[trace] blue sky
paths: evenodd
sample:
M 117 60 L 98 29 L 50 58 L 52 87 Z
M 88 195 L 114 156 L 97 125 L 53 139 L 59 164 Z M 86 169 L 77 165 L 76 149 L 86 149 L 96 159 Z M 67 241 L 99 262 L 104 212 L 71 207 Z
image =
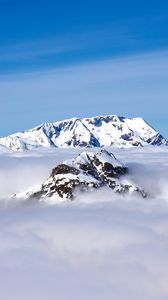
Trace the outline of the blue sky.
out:
M 75 116 L 89 116 L 103 114 L 116 114 L 133 117 L 142 116 L 168 138 L 168 127 L 167 116 L 168 106 L 167 102 L 168 88 L 168 1 L 128 1 L 106 1 L 56 1 L 52 0 L 44 1 L 24 1 L 0 0 L 0 83 L 1 119 L 0 136 L 6 135 L 19 130 L 27 129 L 46 121 L 54 121 Z

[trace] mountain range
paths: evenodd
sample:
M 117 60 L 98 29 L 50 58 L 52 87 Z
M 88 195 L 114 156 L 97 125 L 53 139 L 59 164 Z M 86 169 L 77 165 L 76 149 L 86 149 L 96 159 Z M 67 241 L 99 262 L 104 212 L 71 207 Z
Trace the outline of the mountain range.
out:
M 115 115 L 110 115 L 108 116 L 99 116 L 88 118 L 73 118 L 52 123 L 44 123 L 32 129 L 10 135 L 9 136 L 0 138 L 0 145 L 4 146 L 15 151 L 23 151 L 43 147 L 47 148 L 54 147 L 109 147 L 107 146 L 124 147 L 152 145 L 168 145 L 168 141 L 142 118 L 128 118 Z

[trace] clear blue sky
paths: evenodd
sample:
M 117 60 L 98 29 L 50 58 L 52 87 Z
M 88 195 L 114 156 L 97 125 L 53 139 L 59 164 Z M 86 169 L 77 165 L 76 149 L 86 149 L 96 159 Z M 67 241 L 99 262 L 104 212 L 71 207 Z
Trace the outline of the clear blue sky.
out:
M 158 130 L 168 138 L 168 124 L 167 119 L 168 103 L 168 1 L 164 0 L 135 1 L 127 0 L 81 1 L 31 0 L 27 1 L 7 0 L 0 0 L 0 102 L 1 117 L 0 136 L 6 135 L 19 130 L 27 129 L 46 121 L 54 121 L 74 116 L 87 116 L 103 114 L 116 114 L 133 117 L 142 116 Z

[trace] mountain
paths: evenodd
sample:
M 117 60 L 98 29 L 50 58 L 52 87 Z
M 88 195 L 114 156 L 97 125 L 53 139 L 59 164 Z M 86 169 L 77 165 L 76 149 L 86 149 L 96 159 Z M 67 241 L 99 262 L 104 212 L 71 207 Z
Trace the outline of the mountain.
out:
M 146 197 L 146 193 L 140 188 L 136 186 L 128 180 L 126 176 L 128 172 L 127 167 L 117 160 L 115 156 L 105 150 L 102 150 L 96 153 L 88 152 L 83 152 L 73 159 L 65 161 L 57 166 L 53 168 L 53 169 L 48 179 L 40 186 L 29 191 L 28 191 L 14 195 L 15 198 L 28 199 L 35 199 L 39 200 L 53 203 L 59 201 L 74 200 L 76 191 L 85 192 L 91 189 L 97 189 L 104 186 L 108 187 L 116 193 L 123 194 L 137 194 L 142 197 Z
M 109 146 L 122 147 L 143 146 L 148 145 L 168 145 L 168 141 L 152 127 L 141 118 L 127 118 L 114 115 L 108 116 L 100 116 L 89 118 L 74 118 L 52 123 L 46 123 L 34 128 L 23 132 L 19 132 L 6 137 L 0 138 L 0 144 L 15 151 L 22 151 L 40 147 L 105 147 Z

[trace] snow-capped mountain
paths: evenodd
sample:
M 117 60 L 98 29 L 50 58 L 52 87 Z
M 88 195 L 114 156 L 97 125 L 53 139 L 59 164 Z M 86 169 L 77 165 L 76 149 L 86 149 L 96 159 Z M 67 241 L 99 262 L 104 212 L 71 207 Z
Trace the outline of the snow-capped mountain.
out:
M 100 116 L 89 118 L 74 118 L 52 123 L 46 123 L 34 128 L 23 132 L 19 132 L 6 137 L 0 138 L 0 144 L 15 151 L 22 151 L 32 149 L 39 147 L 74 147 L 78 146 L 83 147 L 106 147 L 110 146 L 121 147 L 142 146 L 149 145 L 168 145 L 168 141 L 152 127 L 141 118 L 127 118 L 114 115 L 108 116 Z
M 83 152 L 73 159 L 65 161 L 57 166 L 53 168 L 53 169 L 48 179 L 40 186 L 28 191 L 14 195 L 15 198 L 28 199 L 36 199 L 42 201 L 54 203 L 58 201 L 63 201 L 68 199 L 73 200 L 75 197 L 75 193 L 77 189 L 81 192 L 85 192 L 91 189 L 97 189 L 101 187 L 105 186 L 111 189 L 116 193 L 125 194 L 136 194 L 142 197 L 146 197 L 146 193 L 140 188 L 136 186 L 131 182 L 127 179 L 126 175 L 128 172 L 128 168 L 118 161 L 114 155 L 105 150 L 102 150 L 96 153 L 88 152 Z

